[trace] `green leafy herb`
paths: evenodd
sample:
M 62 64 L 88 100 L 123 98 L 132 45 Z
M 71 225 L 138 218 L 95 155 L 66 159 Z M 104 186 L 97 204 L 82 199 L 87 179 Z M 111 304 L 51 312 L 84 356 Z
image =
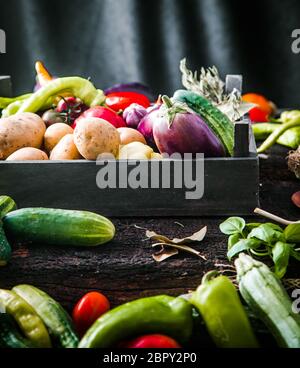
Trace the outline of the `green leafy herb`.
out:
M 227 235 L 240 234 L 242 234 L 246 224 L 244 219 L 239 217 L 230 217 L 224 222 L 219 225 L 221 232 Z
M 300 247 L 296 248 L 296 244 L 300 242 L 300 223 L 289 224 L 285 229 L 278 225 L 273 223 L 250 223 L 246 224 L 244 219 L 237 217 L 231 217 L 219 225 L 221 232 L 229 236 L 228 241 L 228 251 L 227 256 L 230 261 L 241 252 L 247 251 L 256 256 L 257 257 L 269 257 L 273 260 L 274 266 L 274 273 L 281 279 L 286 273 L 288 267 L 289 261 L 291 257 L 299 261 L 300 261 Z
M 242 239 L 239 241 L 234 245 L 230 248 L 227 254 L 228 259 L 230 260 L 235 256 L 241 252 L 245 251 L 246 250 L 255 249 L 260 247 L 261 243 L 259 240 L 253 239 Z
M 290 250 L 291 248 L 290 244 L 285 243 L 278 241 L 280 242 L 277 242 L 272 250 L 272 257 L 275 265 L 274 270 L 275 274 L 280 278 L 282 278 L 285 274 L 288 266 L 290 254 Z
M 287 241 L 290 242 L 300 243 L 300 223 L 295 223 L 287 226 L 284 231 L 284 234 Z

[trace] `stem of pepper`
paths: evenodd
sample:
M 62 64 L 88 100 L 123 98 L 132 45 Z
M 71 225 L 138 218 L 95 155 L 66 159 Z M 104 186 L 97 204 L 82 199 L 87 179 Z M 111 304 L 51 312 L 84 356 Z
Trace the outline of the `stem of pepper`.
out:
M 283 133 L 289 129 L 294 128 L 292 127 L 300 126 L 300 124 L 299 120 L 294 120 L 290 122 L 283 124 L 274 131 L 262 144 L 259 148 L 258 147 L 257 153 L 262 153 L 274 145 L 278 139 Z
M 299 221 L 292 221 L 284 219 L 276 215 L 270 213 L 259 208 L 256 208 L 253 212 L 259 215 L 269 219 L 277 222 L 284 225 L 288 225 L 296 223 L 299 223 Z

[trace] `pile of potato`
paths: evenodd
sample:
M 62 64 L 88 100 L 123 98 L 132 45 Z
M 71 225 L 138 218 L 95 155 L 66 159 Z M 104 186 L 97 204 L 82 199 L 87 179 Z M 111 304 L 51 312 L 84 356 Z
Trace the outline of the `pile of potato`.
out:
M 117 129 L 105 120 L 97 118 L 86 118 L 79 121 L 74 130 L 69 125 L 62 123 L 55 123 L 47 128 L 43 120 L 39 115 L 31 113 L 22 113 L 6 118 L 0 119 L 0 160 L 75 160 L 79 159 L 96 160 L 99 155 L 104 154 L 111 154 L 117 158 L 129 159 L 127 158 L 143 159 L 160 158 L 153 152 L 152 148 L 148 147 L 142 134 L 135 130 L 130 128 L 121 128 Z

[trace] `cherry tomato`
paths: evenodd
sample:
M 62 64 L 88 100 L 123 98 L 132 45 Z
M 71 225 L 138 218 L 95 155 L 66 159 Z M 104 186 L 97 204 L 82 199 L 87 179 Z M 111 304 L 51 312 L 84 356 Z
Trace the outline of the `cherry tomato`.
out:
M 170 337 L 163 335 L 157 334 L 154 334 L 150 335 L 146 335 L 138 337 L 130 341 L 122 343 L 121 346 L 123 348 L 163 348 L 167 349 L 168 348 L 181 348 L 181 347 L 175 340 Z
M 255 107 L 249 111 L 249 116 L 252 122 L 265 122 L 269 121 L 269 114 L 266 112 L 260 109 Z
M 110 309 L 110 304 L 107 298 L 102 294 L 98 292 L 94 291 L 88 293 L 82 297 L 74 307 L 72 315 L 75 327 L 79 334 L 82 336 L 96 320 Z
M 136 103 L 146 108 L 150 107 L 150 102 L 148 98 L 144 95 L 139 93 L 131 92 L 113 92 L 115 93 L 111 93 L 106 96 L 106 105 L 112 109 L 117 112 L 122 111 L 123 111 L 129 106 L 133 103 Z

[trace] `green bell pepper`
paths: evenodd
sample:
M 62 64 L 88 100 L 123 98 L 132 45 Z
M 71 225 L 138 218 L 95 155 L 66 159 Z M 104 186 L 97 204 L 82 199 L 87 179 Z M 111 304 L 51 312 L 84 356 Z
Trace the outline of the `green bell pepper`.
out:
M 209 333 L 216 345 L 221 348 L 254 348 L 258 347 L 258 343 L 256 339 L 245 311 L 242 305 L 235 287 L 229 279 L 225 276 L 214 277 L 217 275 L 217 271 L 211 271 L 204 276 L 201 284 L 193 294 L 191 302 L 199 311 L 204 320 Z
M 140 334 L 155 333 L 162 333 L 174 338 L 183 344 L 190 340 L 193 330 L 193 320 L 192 305 L 187 301 L 180 297 L 176 298 L 164 295 L 152 297 L 139 299 L 122 305 L 106 313 L 95 322 L 83 337 L 79 345 L 80 348 L 105 348 L 115 346 L 117 343 Z

